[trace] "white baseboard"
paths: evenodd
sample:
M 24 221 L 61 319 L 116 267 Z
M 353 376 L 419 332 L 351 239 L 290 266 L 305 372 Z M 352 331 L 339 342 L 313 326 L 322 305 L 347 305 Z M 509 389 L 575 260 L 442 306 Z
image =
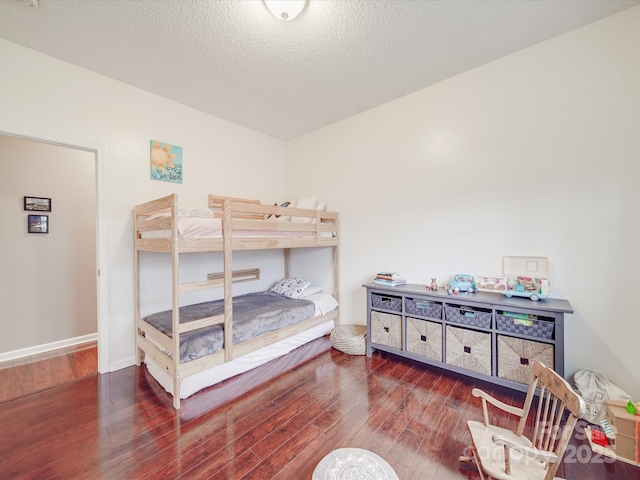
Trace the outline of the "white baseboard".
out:
M 136 364 L 136 360 L 135 356 L 132 356 L 125 359 L 115 362 L 111 362 L 109 371 L 112 372 L 125 368 L 130 367 Z
M 44 353 L 59 349 L 91 342 L 97 342 L 98 338 L 98 334 L 96 333 L 86 335 L 63 340 L 41 345 L 0 353 L 0 362 L 18 359 L 30 356 Z

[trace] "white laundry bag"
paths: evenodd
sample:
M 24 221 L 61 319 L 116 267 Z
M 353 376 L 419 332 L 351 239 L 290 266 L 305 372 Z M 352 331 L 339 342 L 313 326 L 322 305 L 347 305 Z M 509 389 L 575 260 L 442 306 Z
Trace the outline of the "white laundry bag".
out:
M 597 424 L 605 418 L 605 400 L 620 400 L 627 401 L 632 399 L 630 395 L 614 384 L 603 374 L 587 370 L 580 370 L 574 374 L 574 382 L 578 391 L 585 401 L 586 407 L 586 413 L 581 417 L 591 423 Z

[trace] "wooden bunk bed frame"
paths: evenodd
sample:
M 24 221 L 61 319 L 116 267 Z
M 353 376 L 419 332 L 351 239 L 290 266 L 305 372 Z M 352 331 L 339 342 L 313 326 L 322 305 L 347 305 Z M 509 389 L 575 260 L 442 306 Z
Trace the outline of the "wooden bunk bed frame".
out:
M 222 222 L 222 235 L 218 238 L 184 238 L 179 236 L 178 229 L 179 210 L 177 193 L 135 206 L 134 212 L 135 236 L 135 294 L 136 362 L 139 367 L 146 356 L 151 358 L 173 378 L 173 407 L 180 409 L 180 380 L 211 368 L 329 321 L 338 319 L 338 308 L 332 311 L 234 345 L 232 340 L 233 326 L 233 283 L 260 278 L 258 269 L 232 271 L 233 252 L 241 250 L 284 249 L 284 275 L 289 277 L 290 248 L 332 247 L 333 295 L 338 300 L 338 265 L 339 221 L 337 212 L 331 212 L 263 205 L 259 201 L 209 195 L 208 206 Z M 146 322 L 141 316 L 140 289 L 141 252 L 171 253 L 172 289 L 172 332 L 179 332 L 170 337 Z M 183 293 L 223 287 L 224 314 L 182 324 L 179 317 L 180 295 Z M 180 334 L 216 324 L 222 324 L 224 328 L 224 346 L 219 352 L 180 364 Z M 202 281 L 179 283 L 179 254 L 193 252 L 223 252 L 223 271 Z M 282 215 L 301 218 L 304 222 L 267 220 L 267 216 Z M 169 234 L 165 238 L 144 238 L 144 232 L 161 230 Z M 255 236 L 234 236 L 234 231 L 255 232 Z M 284 236 L 260 236 L 261 232 L 276 233 Z M 305 236 L 286 236 L 287 232 L 301 234 Z M 169 354 L 165 353 L 156 344 L 162 346 Z

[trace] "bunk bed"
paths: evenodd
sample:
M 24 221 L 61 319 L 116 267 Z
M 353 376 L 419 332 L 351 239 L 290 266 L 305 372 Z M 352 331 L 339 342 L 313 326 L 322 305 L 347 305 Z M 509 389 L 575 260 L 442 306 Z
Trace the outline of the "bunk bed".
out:
M 338 213 L 321 210 L 262 204 L 256 200 L 209 195 L 207 208 L 179 209 L 177 194 L 166 196 L 134 207 L 136 327 L 136 363 L 140 366 L 144 362 L 152 376 L 172 395 L 174 408 L 179 409 L 181 400 L 201 389 L 265 363 L 330 332 L 338 318 Z M 260 269 L 233 270 L 233 253 L 242 250 L 284 249 L 284 278 L 289 278 L 291 249 L 326 247 L 332 248 L 333 293 L 315 293 L 299 299 L 297 295 L 283 296 L 281 291 L 255 292 L 234 298 L 232 285 L 237 282 L 259 279 Z M 168 253 L 171 257 L 171 310 L 143 317 L 141 313 L 141 256 L 143 252 Z M 196 252 L 223 252 L 223 272 L 211 274 L 201 281 L 181 283 L 179 271 L 180 254 Z M 180 294 L 207 289 L 223 289 L 222 298 L 190 306 L 181 306 Z M 274 301 L 285 323 L 265 321 L 262 314 L 254 313 L 254 307 L 263 308 L 258 301 Z M 200 351 L 196 354 L 187 350 L 187 342 L 195 338 Z M 301 309 L 300 313 L 287 313 L 292 306 Z

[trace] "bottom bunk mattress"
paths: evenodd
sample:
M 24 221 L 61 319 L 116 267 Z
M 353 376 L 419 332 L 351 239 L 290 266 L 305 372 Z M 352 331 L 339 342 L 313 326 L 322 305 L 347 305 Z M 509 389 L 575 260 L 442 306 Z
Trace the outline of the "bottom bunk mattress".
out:
M 294 299 L 269 291 L 261 291 L 233 297 L 233 343 L 237 344 L 250 339 L 297 323 L 315 316 L 318 309 L 313 299 Z M 180 364 L 221 351 L 224 343 L 224 330 L 222 325 L 213 325 L 181 334 L 180 342 Z M 180 324 L 222 314 L 224 310 L 223 299 L 180 307 Z M 172 337 L 172 311 L 165 311 L 147 316 L 144 320 L 168 336 Z
M 180 398 L 184 399 L 203 389 L 227 379 L 250 370 L 282 356 L 299 347 L 330 333 L 334 326 L 335 321 L 331 320 L 322 324 L 280 341 L 234 359 L 229 362 L 219 365 L 180 380 Z M 145 358 L 145 362 L 150 373 L 167 392 L 173 393 L 173 378 L 160 366 L 150 358 Z

